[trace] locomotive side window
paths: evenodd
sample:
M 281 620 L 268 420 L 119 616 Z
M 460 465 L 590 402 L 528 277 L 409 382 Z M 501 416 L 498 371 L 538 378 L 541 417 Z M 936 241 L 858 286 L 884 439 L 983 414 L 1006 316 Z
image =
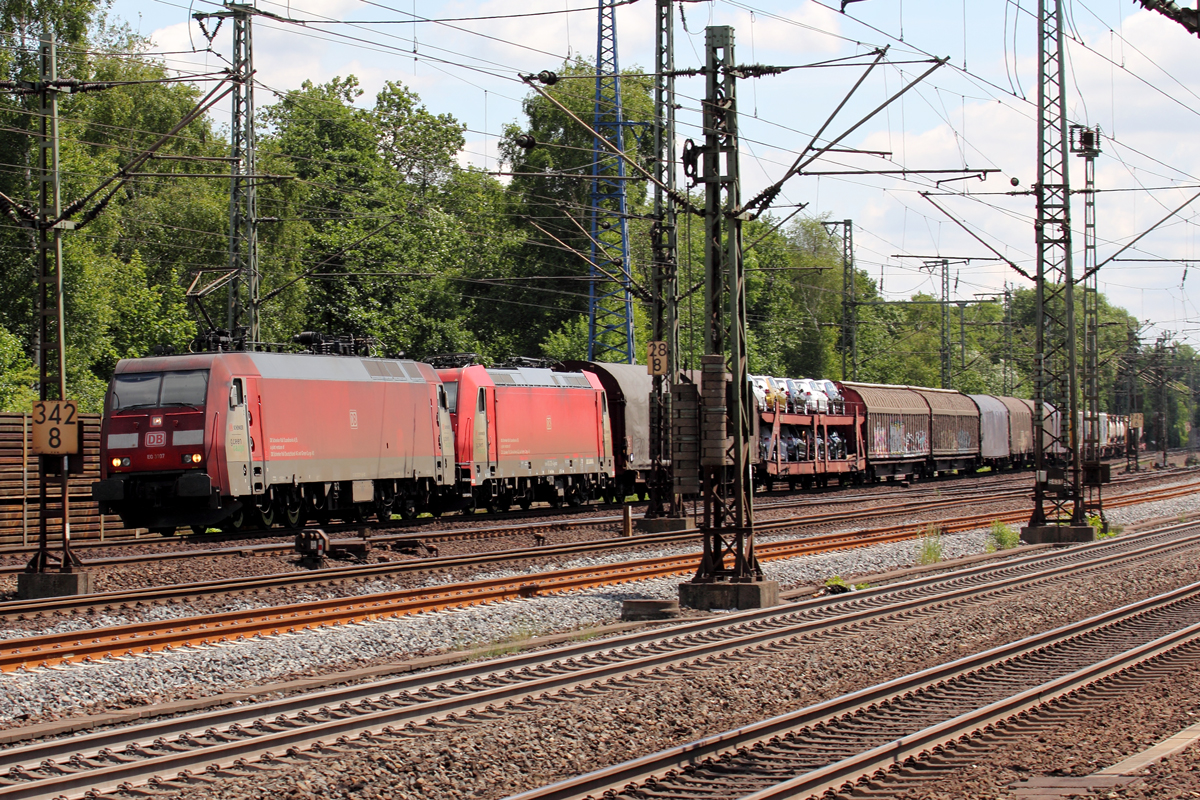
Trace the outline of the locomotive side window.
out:
M 608 413 L 606 394 L 601 393 L 601 397 L 602 413 Z
M 458 381 L 451 381 L 449 382 L 444 382 L 443 385 L 446 397 L 446 407 L 453 412 L 457 412 L 457 405 Z
M 231 408 L 242 405 L 243 403 L 242 380 L 234 378 L 232 381 L 230 389 L 230 397 L 229 399 Z
M 478 412 L 486 412 L 486 405 L 485 392 L 483 388 L 480 388 L 478 392 Z

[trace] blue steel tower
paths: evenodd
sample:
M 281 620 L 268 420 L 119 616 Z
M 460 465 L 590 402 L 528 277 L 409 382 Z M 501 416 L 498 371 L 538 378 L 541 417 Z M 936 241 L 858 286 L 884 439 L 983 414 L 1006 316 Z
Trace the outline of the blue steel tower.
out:
M 599 12 L 596 84 L 593 122 L 594 140 L 591 198 L 591 271 L 590 275 L 588 360 L 634 363 L 633 313 L 628 238 L 628 224 L 625 162 L 612 151 L 624 152 L 624 130 L 627 124 L 623 119 L 620 75 L 617 54 L 614 0 L 599 0 Z

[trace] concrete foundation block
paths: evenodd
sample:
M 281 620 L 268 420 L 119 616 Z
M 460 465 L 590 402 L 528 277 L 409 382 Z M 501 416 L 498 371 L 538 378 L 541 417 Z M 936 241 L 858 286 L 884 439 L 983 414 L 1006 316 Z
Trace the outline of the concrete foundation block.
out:
M 56 572 L 52 573 L 18 573 L 18 598 L 22 600 L 40 599 L 54 597 L 89 594 L 92 592 L 93 576 L 91 572 L 77 572 L 65 573 Z
M 680 602 L 672 600 L 652 599 L 635 599 L 623 601 L 621 620 L 632 621 L 657 620 L 676 618 L 680 613 Z
M 758 581 L 742 583 L 684 583 L 679 585 L 679 597 L 680 605 L 704 611 L 733 609 L 742 610 L 771 607 L 780 604 L 780 587 L 777 581 Z
M 640 533 L 661 533 L 685 530 L 695 527 L 694 519 L 689 516 L 679 518 L 663 517 L 650 519 L 644 518 L 637 521 L 634 526 Z
M 1058 544 L 1081 543 L 1094 541 L 1095 530 L 1090 526 L 1063 526 L 1048 525 L 1044 526 L 1029 526 L 1021 528 L 1020 539 L 1027 544 Z

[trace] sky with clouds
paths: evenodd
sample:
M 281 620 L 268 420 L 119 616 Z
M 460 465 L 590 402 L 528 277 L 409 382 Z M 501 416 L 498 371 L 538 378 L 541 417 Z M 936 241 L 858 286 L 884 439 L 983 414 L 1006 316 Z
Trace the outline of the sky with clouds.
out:
M 676 4 L 676 62 L 679 69 L 703 65 L 705 26 L 733 26 L 738 62 L 797 67 L 850 56 L 862 66 L 876 48 L 889 47 L 885 64 L 873 70 L 827 129 L 826 138 L 841 134 L 943 56 L 950 61 L 850 135 L 841 146 L 890 153 L 886 156 L 834 153 L 809 167 L 814 171 L 991 169 L 988 178 L 934 183 L 948 174 L 792 177 L 777 202 L 781 210 L 807 202 L 804 214 L 854 220 L 857 260 L 894 300 L 940 288 L 912 255 L 973 258 L 954 268 L 957 300 L 1001 290 L 1005 282 L 1030 285 L 919 194 L 940 191 L 937 202 L 1022 268 L 1034 272 L 1033 197 L 1021 193 L 1036 181 L 1037 0 L 865 0 L 846 6 L 810 0 L 695 0 Z M 505 124 L 522 121 L 520 105 L 527 92 L 518 74 L 557 68 L 567 57 L 596 57 L 596 0 L 387 0 L 257 0 L 258 9 L 305 24 L 258 18 L 253 26 L 259 107 L 278 92 L 352 73 L 363 87 L 365 104 L 390 79 L 417 91 L 430 112 L 451 114 L 467 127 L 463 162 L 496 170 L 496 144 Z M 1129 0 L 1064 0 L 1068 34 L 1066 87 L 1069 120 L 1102 129 L 1102 153 L 1096 164 L 1098 253 L 1101 262 L 1200 191 L 1200 154 L 1189 135 L 1200 123 L 1200 38 Z M 798 69 L 738 83 L 743 198 L 777 180 L 863 74 L 863 66 Z M 1200 348 L 1200 307 L 1190 295 L 1200 269 L 1188 271 L 1188 259 L 1200 259 L 1197 232 L 1198 199 L 1120 256 L 1100 271 L 1101 290 L 1147 325 L 1146 338 L 1165 330 Z M 111 13 L 151 40 L 167 65 L 185 72 L 224 68 L 231 48 L 230 27 L 224 25 L 209 44 L 190 14 L 221 8 L 210 0 L 114 0 Z M 654 62 L 653 0 L 637 0 L 617 8 L 620 65 L 648 69 Z M 679 79 L 679 138 L 697 138 L 702 78 Z M 1072 207 L 1077 273 L 1082 267 L 1083 200 L 1077 194 Z M 1083 161 L 1071 158 L 1071 186 L 1083 188 Z

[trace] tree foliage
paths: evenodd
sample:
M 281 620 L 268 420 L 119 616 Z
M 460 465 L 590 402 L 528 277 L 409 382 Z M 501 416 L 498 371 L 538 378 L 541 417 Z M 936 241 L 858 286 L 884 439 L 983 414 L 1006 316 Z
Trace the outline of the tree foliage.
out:
M 523 121 L 507 127 L 500 149 L 505 172 L 500 178 L 459 164 L 465 128 L 451 116 L 430 111 L 409 87 L 390 81 L 371 99 L 350 75 L 259 100 L 258 198 L 263 340 L 285 348 L 301 329 L 375 338 L 381 351 L 421 358 L 465 350 L 493 360 L 515 355 L 581 358 L 587 351 L 593 133 L 595 65 L 578 58 L 562 65 L 557 83 L 526 95 Z M 209 178 L 229 144 L 209 119 L 199 119 L 179 132 L 142 171 L 162 174 L 132 178 L 88 225 L 64 235 L 69 392 L 95 412 L 118 359 L 145 355 L 161 344 L 186 349 L 207 326 L 206 317 L 185 292 L 228 266 L 228 180 Z M 60 106 L 63 203 L 83 197 L 176 124 L 209 88 L 162 82 L 170 74 L 126 28 L 108 23 L 91 0 L 45 3 L 0 1 L 0 69 L 8 79 L 37 79 L 37 38 L 48 28 L 58 37 L 61 77 L 138 83 L 104 91 L 63 95 Z M 951 306 L 945 345 L 940 298 L 917 294 L 907 303 L 885 303 L 876 283 L 863 269 L 853 269 L 859 381 L 939 386 L 945 359 L 952 388 L 974 393 L 1032 395 L 1033 291 L 1020 287 L 1009 297 Z M 853 370 L 845 335 L 842 242 L 826 219 L 765 217 L 743 224 L 750 367 L 753 372 L 793 377 L 841 378 L 843 360 Z M 1156 348 L 1133 337 L 1139 325 L 1128 313 L 1100 297 L 1101 406 L 1117 412 L 1145 410 L 1148 434 L 1163 410 L 1170 444 L 1184 443 L 1199 420 L 1197 354 L 1187 346 Z M 23 409 L 36 393 L 36 233 L 9 219 L 0 226 L 0 408 Z M 29 208 L 38 205 L 37 97 L 7 94 L 0 103 L 0 192 Z M 677 229 L 682 366 L 695 369 L 704 350 L 703 220 L 681 213 Z M 651 164 L 652 83 L 633 67 L 622 78 L 627 156 L 633 164 Z M 651 204 L 646 181 L 628 181 L 630 253 L 633 284 L 640 292 L 651 285 Z M 638 350 L 649 338 L 649 304 L 643 292 L 634 305 Z M 207 314 L 221 327 L 227 300 L 219 291 L 206 299 Z

